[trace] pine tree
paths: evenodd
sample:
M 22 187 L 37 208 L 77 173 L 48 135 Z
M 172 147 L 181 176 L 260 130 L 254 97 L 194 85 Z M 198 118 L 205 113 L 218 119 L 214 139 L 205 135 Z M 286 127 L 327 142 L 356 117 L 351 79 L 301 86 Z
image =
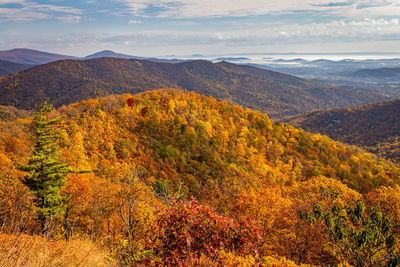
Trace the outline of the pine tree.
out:
M 53 109 L 52 105 L 48 105 L 45 101 L 40 107 L 33 119 L 34 135 L 34 147 L 33 154 L 26 165 L 21 166 L 18 168 L 29 173 L 22 181 L 29 189 L 30 194 L 34 197 L 33 201 L 35 214 L 35 218 L 41 222 L 41 229 L 42 235 L 46 235 L 49 218 L 57 218 L 64 213 L 63 197 L 60 194 L 61 187 L 65 184 L 67 174 L 73 171 L 67 165 L 60 162 L 59 154 L 59 149 L 56 141 L 59 131 L 57 127 L 61 119 L 60 117 L 53 119 L 49 119 L 48 115 Z

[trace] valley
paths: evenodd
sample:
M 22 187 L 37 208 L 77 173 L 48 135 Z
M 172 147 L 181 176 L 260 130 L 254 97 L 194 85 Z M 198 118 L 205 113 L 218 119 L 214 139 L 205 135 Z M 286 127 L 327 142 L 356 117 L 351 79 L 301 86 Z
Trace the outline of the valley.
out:
M 38 66 L 6 76 L 0 77 L 0 104 L 13 106 L 23 109 L 32 109 L 39 103 L 46 101 L 57 107 L 86 99 L 114 94 L 135 93 L 162 88 L 177 87 L 193 91 L 222 100 L 241 105 L 247 108 L 256 109 L 268 114 L 272 118 L 279 118 L 308 112 L 317 109 L 335 107 L 360 105 L 368 103 L 389 100 L 389 97 L 369 92 L 356 91 L 352 89 L 346 89 L 307 80 L 293 76 L 243 65 L 237 65 L 226 62 L 213 63 L 204 60 L 190 61 L 178 63 L 164 63 L 144 60 L 111 58 L 99 58 L 87 60 L 62 60 Z

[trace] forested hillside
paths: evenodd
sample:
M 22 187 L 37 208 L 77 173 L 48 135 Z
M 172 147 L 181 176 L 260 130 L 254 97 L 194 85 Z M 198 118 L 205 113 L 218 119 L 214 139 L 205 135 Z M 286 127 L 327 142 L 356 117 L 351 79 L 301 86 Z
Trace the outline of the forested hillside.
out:
M 1 106 L 0 104 L 0 120 L 5 121 L 10 121 L 14 120 L 18 118 L 24 118 L 29 116 L 32 115 L 32 112 L 15 108 L 16 107 L 8 106 Z
M 53 240 L 88 240 L 104 251 L 110 264 L 177 265 L 199 264 L 236 266 L 261 264 L 279 266 L 293 266 L 304 263 L 318 265 L 348 262 L 319 227 L 308 224 L 297 214 L 312 210 L 316 202 L 325 207 L 333 203 L 347 205 L 363 198 L 368 205 L 377 205 L 390 193 L 393 200 L 400 198 L 398 187 L 400 168 L 392 163 L 377 160 L 372 155 L 359 153 L 322 135 L 313 135 L 285 124 L 272 122 L 267 115 L 187 91 L 171 90 L 160 90 L 133 95 L 112 96 L 88 100 L 62 107 L 50 114 L 50 118 L 65 116 L 56 126 L 62 162 L 77 170 L 93 170 L 89 173 L 70 173 L 60 191 L 64 202 L 60 216 L 48 217 L 50 236 Z M 30 234 L 40 233 L 41 225 L 32 212 L 32 194 L 22 182 L 27 180 L 27 173 L 20 170 L 32 155 L 32 141 L 34 129 L 31 117 L 0 122 L 0 199 L 0 226 L 4 234 L 19 232 Z M 384 212 L 393 216 L 395 223 L 399 222 L 399 211 L 396 205 L 387 205 Z M 386 249 L 371 257 L 382 256 Z M 369 249 L 372 242 L 364 246 Z
M 336 140 L 362 147 L 371 152 L 383 157 L 399 162 L 400 158 L 400 99 L 392 101 L 372 104 L 350 108 L 340 108 L 313 112 L 302 116 L 298 116 L 286 119 L 284 121 L 297 127 L 300 127 L 308 131 L 327 135 Z
M 236 65 L 224 62 L 214 64 L 210 62 L 200 60 L 173 64 L 148 61 L 111 58 L 100 58 L 82 61 L 68 60 L 55 62 L 39 66 L 5 77 L 0 77 L 0 104 L 13 106 L 24 109 L 32 109 L 36 104 L 46 101 L 57 107 L 86 99 L 105 96 L 113 94 L 136 93 L 160 88 L 175 87 L 183 88 L 264 112 L 273 118 L 281 117 L 303 113 L 316 109 L 331 107 L 359 105 L 374 102 L 388 100 L 386 96 L 331 87 L 292 76 L 248 66 Z
M 24 64 L 20 64 L 6 61 L 0 60 L 0 76 L 6 75 L 23 70 L 30 68 L 33 65 Z

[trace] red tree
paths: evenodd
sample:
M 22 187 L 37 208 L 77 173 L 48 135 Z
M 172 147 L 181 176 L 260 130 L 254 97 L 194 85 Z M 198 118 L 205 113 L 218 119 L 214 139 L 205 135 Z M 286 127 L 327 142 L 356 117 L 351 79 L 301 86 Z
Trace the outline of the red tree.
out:
M 133 108 L 134 99 L 133 98 L 129 98 L 128 100 L 127 98 L 127 103 L 128 107 Z

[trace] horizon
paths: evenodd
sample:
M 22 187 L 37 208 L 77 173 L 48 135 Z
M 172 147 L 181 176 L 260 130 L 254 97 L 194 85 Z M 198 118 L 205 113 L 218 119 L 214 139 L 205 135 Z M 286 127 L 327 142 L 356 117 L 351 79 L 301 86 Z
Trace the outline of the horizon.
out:
M 82 57 L 103 50 L 111 50 L 125 54 L 152 57 L 158 57 L 173 54 L 179 56 L 196 54 L 215 55 L 225 55 L 249 53 L 301 53 L 369 53 L 373 51 L 400 53 L 400 26 L 399 22 L 400 4 L 396 1 L 360 0 L 325 0 L 287 1 L 283 3 L 277 0 L 265 2 L 260 0 L 242 1 L 221 0 L 216 3 L 212 1 L 180 0 L 114 0 L 104 1 L 88 0 L 84 1 L 42 0 L 0 0 L 0 33 L 3 37 L 0 41 L 0 50 L 7 50 L 17 47 L 26 47 L 32 49 Z
M 299 59 L 307 61 L 312 61 L 320 59 L 333 61 L 354 60 L 354 61 L 371 60 L 400 59 L 400 52 L 350 52 L 344 51 L 346 52 L 330 52 L 320 53 L 314 52 L 306 53 L 294 52 L 272 53 L 268 52 L 250 53 L 246 53 L 212 54 L 197 54 L 197 53 L 189 55 L 166 55 L 154 56 L 154 58 L 167 59 L 198 60 L 202 59 L 205 60 L 217 62 L 229 58 L 245 58 L 249 60 L 249 63 L 255 63 L 255 61 L 262 61 L 266 62 L 278 60 L 292 60 Z M 28 47 L 17 47 L 8 49 L 0 50 L 0 52 L 5 52 L 15 50 L 28 50 L 46 53 L 57 54 L 67 56 L 75 57 L 78 59 L 84 59 L 85 57 L 104 52 L 110 52 L 135 57 L 143 57 L 143 55 L 137 55 L 129 53 L 121 53 L 118 51 L 107 49 L 82 56 L 78 56 L 73 54 L 60 54 L 55 51 L 49 51 L 33 49 Z M 265 57 L 258 58 L 263 55 Z

